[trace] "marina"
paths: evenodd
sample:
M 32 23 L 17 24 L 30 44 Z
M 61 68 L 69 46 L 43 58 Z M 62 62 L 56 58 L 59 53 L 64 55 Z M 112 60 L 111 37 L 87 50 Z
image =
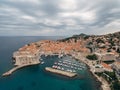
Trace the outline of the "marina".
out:
M 72 72 L 76 72 L 76 71 L 85 69 L 85 65 L 80 63 L 73 63 L 73 62 L 69 60 L 65 60 L 63 61 L 59 61 L 54 63 L 52 67 L 53 68 L 67 71 Z
M 43 66 L 44 64 L 45 66 L 44 65 L 45 71 L 47 66 L 48 67 L 51 69 L 47 70 L 48 71 L 50 71 L 52 73 L 56 73 L 61 75 L 71 77 L 69 75 L 61 73 L 62 72 L 71 73 L 69 74 L 74 73 L 75 73 L 80 75 L 82 71 L 86 70 L 87 69 L 85 64 L 81 62 L 76 61 L 76 60 L 71 58 L 71 56 L 65 56 L 61 58 L 57 57 L 60 59 L 58 60 L 53 60 L 55 61 L 51 60 L 51 61 L 52 63 L 50 65 L 46 65 L 46 63 L 48 63 L 50 60 L 48 61 L 44 61 L 46 60 L 42 59 L 42 62 L 44 62 Z M 47 56 L 50 57 L 54 57 L 52 56 Z M 54 70 L 56 71 L 58 72 L 54 72 Z M 75 74 L 73 77 L 76 76 Z M 45 55 L 44 59 L 46 57 Z

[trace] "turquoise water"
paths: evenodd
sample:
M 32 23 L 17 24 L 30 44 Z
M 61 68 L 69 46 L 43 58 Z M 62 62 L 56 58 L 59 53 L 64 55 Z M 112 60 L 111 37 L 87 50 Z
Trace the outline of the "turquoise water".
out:
M 64 57 L 61 59 L 60 59 L 56 56 L 52 56 L 44 57 L 43 55 L 43 59 L 45 63 L 41 65 L 32 66 L 23 68 L 14 72 L 11 76 L 5 77 L 0 77 L 0 90 L 100 90 L 97 88 L 99 88 L 98 84 L 92 76 L 88 70 L 89 69 L 85 69 L 81 71 L 79 71 L 79 74 L 81 76 L 73 79 L 70 79 L 66 77 L 61 76 L 49 73 L 44 70 L 44 67 L 54 65 L 52 64 L 56 61 L 67 59 L 71 59 L 70 58 L 69 56 Z M 6 71 L 13 67 L 12 61 L 11 56 L 12 58 L 12 53 L 22 46 L 31 42 L 37 41 L 43 39 L 56 39 L 59 37 L 0 37 L 0 75 Z

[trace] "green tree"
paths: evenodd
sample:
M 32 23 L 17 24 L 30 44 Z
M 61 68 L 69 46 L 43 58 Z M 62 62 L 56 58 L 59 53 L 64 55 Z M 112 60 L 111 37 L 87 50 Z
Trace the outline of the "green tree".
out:
M 87 55 L 86 58 L 90 60 L 98 60 L 98 58 L 96 54 L 92 54 L 94 55 Z

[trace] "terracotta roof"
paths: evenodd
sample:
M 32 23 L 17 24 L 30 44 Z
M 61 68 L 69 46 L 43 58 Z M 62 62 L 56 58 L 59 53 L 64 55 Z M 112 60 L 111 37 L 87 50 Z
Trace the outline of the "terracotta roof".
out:
M 113 69 L 107 64 L 102 62 L 102 66 L 107 69 Z

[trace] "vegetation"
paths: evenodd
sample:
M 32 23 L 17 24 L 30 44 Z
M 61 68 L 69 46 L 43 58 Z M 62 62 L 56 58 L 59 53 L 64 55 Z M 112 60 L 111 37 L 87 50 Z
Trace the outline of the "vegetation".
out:
M 117 52 L 118 53 L 120 53 L 120 49 L 118 47 Z
M 95 41 L 98 43 L 106 43 L 101 39 L 99 38 Z
M 86 58 L 90 60 L 98 60 L 98 58 L 96 54 L 92 54 L 94 55 L 87 55 Z
M 117 80 L 115 80 L 112 85 L 111 88 L 113 90 L 120 90 L 120 82 Z
M 114 60 L 110 61 L 104 61 L 104 63 L 109 64 L 111 64 L 115 62 Z
M 111 89 L 114 90 L 120 90 L 120 83 L 117 78 L 115 74 L 115 72 L 104 72 L 112 78 L 113 79 L 108 81 L 111 82 Z
M 116 50 L 115 46 L 119 46 L 120 40 L 120 32 L 117 32 L 115 33 L 103 35 L 87 35 L 83 33 L 76 35 L 71 36 L 73 37 L 69 37 L 64 39 L 58 40 L 64 42 L 68 42 L 68 43 L 72 41 L 77 42 L 77 40 L 81 40 L 80 39 L 87 42 L 85 42 L 86 48 L 89 48 L 92 53 L 93 51 L 94 46 L 96 48 L 98 48 L 94 50 L 101 49 L 103 49 L 107 51 L 107 52 L 111 52 L 116 51 L 118 53 L 120 53 L 120 49 Z
M 117 79 L 115 73 L 116 72 L 111 72 L 105 71 L 104 73 L 108 75 L 108 76 L 112 78 L 112 80 L 116 80 Z
M 82 33 L 78 35 L 73 35 L 72 37 L 64 38 L 66 39 L 58 40 L 63 42 L 68 41 L 69 43 L 69 40 L 74 39 L 75 41 L 75 42 L 79 39 L 81 38 L 86 39 L 90 38 L 89 37 L 89 36 L 83 33 Z
M 84 38 L 85 40 L 89 38 L 91 36 L 86 35 Z
M 27 46 L 30 46 L 30 44 L 27 44 Z
M 115 72 L 108 72 L 106 71 L 102 73 L 95 73 L 99 76 L 101 76 L 107 80 L 110 84 L 111 90 L 120 90 L 120 83 L 117 78 L 115 74 Z

